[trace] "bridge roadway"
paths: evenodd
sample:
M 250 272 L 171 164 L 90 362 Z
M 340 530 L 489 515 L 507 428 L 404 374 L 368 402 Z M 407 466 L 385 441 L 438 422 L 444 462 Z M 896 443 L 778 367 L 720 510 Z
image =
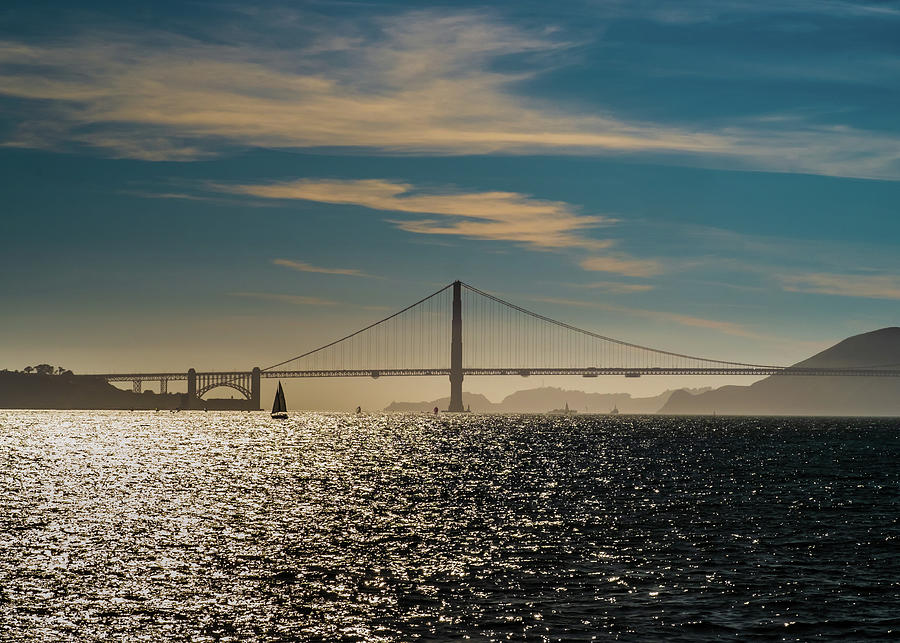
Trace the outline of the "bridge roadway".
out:
M 467 376 L 511 376 L 572 375 L 585 377 L 606 376 L 638 377 L 648 375 L 692 375 L 767 376 L 771 375 L 798 376 L 843 376 L 900 377 L 900 369 L 832 368 L 755 367 L 701 368 L 604 368 L 600 367 L 576 368 L 463 368 L 463 374 Z M 422 368 L 418 369 L 394 369 L 278 370 L 260 371 L 261 378 L 276 379 L 331 377 L 370 377 L 374 378 L 392 376 L 449 376 L 451 368 Z M 138 373 L 94 374 L 90 376 L 104 379 L 110 382 L 135 381 L 188 380 L 190 374 L 186 372 L 170 372 L 166 373 Z M 210 371 L 197 373 L 197 375 L 212 376 L 223 379 L 245 377 L 252 371 Z
M 187 380 L 187 392 L 182 403 L 189 409 L 204 408 L 202 397 L 216 387 L 229 387 L 244 395 L 246 409 L 259 409 L 261 402 L 261 379 L 344 377 L 449 376 L 453 384 L 455 371 L 460 385 L 464 376 L 520 376 L 569 375 L 589 378 L 603 376 L 623 376 L 627 378 L 658 375 L 719 375 L 758 376 L 845 376 L 900 377 L 900 370 L 879 368 L 821 368 L 745 366 L 690 368 L 682 367 L 550 368 L 466 368 L 456 371 L 452 368 L 389 369 L 283 370 L 255 368 L 251 371 L 222 371 L 198 372 L 194 369 L 184 372 L 130 373 L 110 373 L 92 375 L 110 382 L 131 381 L 134 393 L 141 393 L 143 382 L 159 382 L 160 394 L 168 393 L 168 381 Z

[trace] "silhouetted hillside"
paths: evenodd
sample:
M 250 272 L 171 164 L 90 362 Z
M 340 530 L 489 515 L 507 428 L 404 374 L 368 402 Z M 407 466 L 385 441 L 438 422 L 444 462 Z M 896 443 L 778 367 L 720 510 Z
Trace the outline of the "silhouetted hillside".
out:
M 3 371 L 0 375 L 0 408 L 45 409 L 128 409 L 177 408 L 182 405 L 182 396 L 178 394 L 160 395 L 150 392 L 140 394 L 120 389 L 108 383 L 102 378 L 69 374 L 53 375 L 42 375 Z
M 442 411 L 446 410 L 449 405 L 449 396 L 430 401 L 412 402 L 393 402 L 384 409 L 387 412 L 431 412 L 435 406 Z M 464 392 L 462 396 L 463 407 L 471 406 L 472 412 L 497 412 L 493 410 L 496 405 L 488 400 L 484 395 Z
M 186 395 L 181 393 L 158 394 L 152 391 L 137 393 L 120 389 L 97 377 L 75 375 L 70 372 L 59 374 L 33 374 L 9 371 L 0 371 L 0 408 L 37 409 L 107 409 L 111 410 L 144 409 L 173 409 L 186 408 Z M 205 399 L 200 402 L 201 407 L 218 410 L 244 410 L 250 406 L 245 399 Z
M 887 377 L 771 376 L 749 386 L 727 386 L 697 395 L 681 391 L 672 395 L 659 412 L 670 414 L 705 414 L 832 415 L 900 415 L 900 378 Z M 900 328 L 890 327 L 851 337 L 795 365 L 799 367 L 820 368 L 900 368 Z
M 473 412 L 490 413 L 542 413 L 568 405 L 572 409 L 580 412 L 599 413 L 607 413 L 615 408 L 624 413 L 647 414 L 656 412 L 669 398 L 673 391 L 667 391 L 657 396 L 642 398 L 632 398 L 630 394 L 624 393 L 605 394 L 563 389 L 554 387 L 543 387 L 514 392 L 499 403 L 493 403 L 481 394 L 463 393 L 463 405 L 470 405 Z M 436 406 L 443 411 L 449 405 L 449 397 L 439 399 L 425 402 L 393 402 L 384 410 L 390 412 L 429 412 Z

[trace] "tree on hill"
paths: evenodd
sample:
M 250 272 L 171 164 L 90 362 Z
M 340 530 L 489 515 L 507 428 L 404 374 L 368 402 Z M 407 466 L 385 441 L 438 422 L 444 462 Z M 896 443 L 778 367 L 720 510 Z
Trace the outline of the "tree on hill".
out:
M 73 372 L 61 366 L 54 367 L 46 363 L 35 366 L 27 366 L 22 370 L 26 374 L 36 373 L 38 375 L 73 375 Z

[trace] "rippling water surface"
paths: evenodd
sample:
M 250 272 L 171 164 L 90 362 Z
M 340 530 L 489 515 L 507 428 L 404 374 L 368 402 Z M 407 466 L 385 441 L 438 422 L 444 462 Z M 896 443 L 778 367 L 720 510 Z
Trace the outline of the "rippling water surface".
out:
M 0 412 L 0 640 L 384 640 L 598 640 L 807 639 L 890 639 L 900 630 L 900 420 L 861 419 L 467 416 L 296 414 L 283 423 L 258 413 Z

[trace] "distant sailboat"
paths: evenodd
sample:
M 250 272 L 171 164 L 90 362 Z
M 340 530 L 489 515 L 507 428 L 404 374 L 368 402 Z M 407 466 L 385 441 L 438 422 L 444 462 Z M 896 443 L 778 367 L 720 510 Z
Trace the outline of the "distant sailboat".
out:
M 288 415 L 286 411 L 286 402 L 281 382 L 279 381 L 272 408 L 271 417 L 275 419 L 287 419 Z

